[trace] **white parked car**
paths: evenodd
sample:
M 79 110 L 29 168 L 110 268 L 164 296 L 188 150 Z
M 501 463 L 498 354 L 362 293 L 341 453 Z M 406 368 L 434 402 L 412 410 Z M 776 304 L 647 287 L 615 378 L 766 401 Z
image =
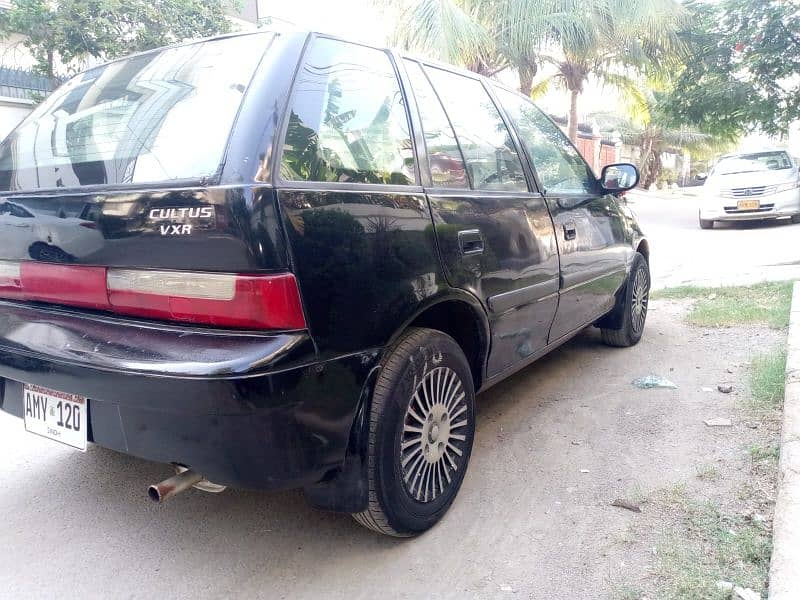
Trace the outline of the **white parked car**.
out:
M 0 240 L 11 249 L 15 256 L 29 256 L 37 260 L 44 260 L 52 262 L 71 262 L 77 257 L 84 257 L 102 248 L 104 243 L 104 239 L 95 222 L 73 217 L 61 217 L 41 214 L 16 202 L 5 201 L 0 203 Z
M 727 155 L 719 160 L 708 175 L 703 187 L 701 206 L 699 210 L 699 224 L 702 229 L 711 229 L 715 221 L 791 218 L 793 223 L 800 223 L 800 174 L 798 166 L 785 150 Z

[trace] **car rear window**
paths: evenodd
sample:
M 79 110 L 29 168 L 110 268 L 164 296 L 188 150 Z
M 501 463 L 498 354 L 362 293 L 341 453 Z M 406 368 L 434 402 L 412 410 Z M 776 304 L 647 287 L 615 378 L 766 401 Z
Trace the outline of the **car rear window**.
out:
M 24 190 L 104 184 L 136 184 L 201 178 L 215 175 L 220 168 L 229 134 L 247 88 L 260 59 L 273 34 L 260 33 L 200 42 L 137 55 L 90 69 L 72 78 L 45 100 L 0 146 L 0 190 Z

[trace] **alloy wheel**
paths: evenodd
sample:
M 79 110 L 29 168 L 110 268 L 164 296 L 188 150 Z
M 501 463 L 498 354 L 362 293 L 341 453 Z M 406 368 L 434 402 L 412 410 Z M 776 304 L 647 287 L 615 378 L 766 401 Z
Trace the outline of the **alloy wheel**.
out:
M 468 418 L 466 396 L 461 380 L 455 371 L 447 367 L 437 367 L 428 372 L 417 386 L 407 409 L 401 438 L 400 457 L 404 485 L 407 492 L 419 502 L 427 503 L 435 500 L 443 494 L 453 482 L 455 472 L 464 468 L 464 456 Z

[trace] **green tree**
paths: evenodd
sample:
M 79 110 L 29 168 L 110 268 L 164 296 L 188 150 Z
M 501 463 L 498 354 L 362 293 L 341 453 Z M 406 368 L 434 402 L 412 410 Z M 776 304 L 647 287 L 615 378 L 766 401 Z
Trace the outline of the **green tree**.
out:
M 228 5 L 224 0 L 61 0 L 54 2 L 47 0 L 15 0 L 12 8 L 0 13 L 0 35 L 4 37 L 16 32 L 26 35 L 25 45 L 37 62 L 37 71 L 50 77 L 61 77 L 68 73 L 59 71 L 61 64 L 68 64 L 89 57 L 107 59 L 192 38 L 212 35 L 229 31 L 230 25 L 222 10 Z
M 567 36 L 558 35 L 558 45 L 542 54 L 541 60 L 555 66 L 556 74 L 537 83 L 534 94 L 543 93 L 552 81 L 561 86 L 570 94 L 569 136 L 574 142 L 577 138 L 578 102 L 588 80 L 592 78 L 605 85 L 618 88 L 639 111 L 646 112 L 647 104 L 641 91 L 640 80 L 649 77 L 661 78 L 679 62 L 685 48 L 679 33 L 684 29 L 685 11 L 676 0 L 591 0 L 584 2 L 576 1 L 572 9 L 582 11 L 583 19 L 578 30 Z
M 675 78 L 675 92 L 670 110 L 674 121 L 688 123 L 715 134 L 732 138 L 749 129 L 757 127 L 770 134 L 786 134 L 791 123 L 800 117 L 800 79 L 796 76 L 800 69 L 800 11 L 795 0 L 723 0 L 718 3 L 695 1 L 686 3 L 694 26 L 686 34 L 691 56 Z
M 576 35 L 582 35 L 581 27 L 584 20 L 584 11 L 579 9 L 577 0 L 374 0 L 379 4 L 394 11 L 397 23 L 394 34 L 394 42 L 408 49 L 423 52 L 445 62 L 459 65 L 478 73 L 490 76 L 506 68 L 512 68 L 518 72 L 520 90 L 527 95 L 531 94 L 533 80 L 539 70 L 539 54 L 543 45 Z

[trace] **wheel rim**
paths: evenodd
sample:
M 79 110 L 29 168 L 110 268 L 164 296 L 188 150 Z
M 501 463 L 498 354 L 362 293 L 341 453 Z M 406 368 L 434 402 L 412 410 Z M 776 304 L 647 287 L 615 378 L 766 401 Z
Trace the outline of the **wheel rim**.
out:
M 643 329 L 647 313 L 649 294 L 649 285 L 647 272 L 644 267 L 640 267 L 636 273 L 633 286 L 631 314 L 632 318 L 631 321 L 633 329 L 637 333 L 641 333 Z
M 400 460 L 405 490 L 418 501 L 425 503 L 434 501 L 453 485 L 455 474 L 463 465 L 468 433 L 469 415 L 465 390 L 457 373 L 448 367 L 437 367 L 428 372 L 416 388 L 406 412 L 401 442 Z

